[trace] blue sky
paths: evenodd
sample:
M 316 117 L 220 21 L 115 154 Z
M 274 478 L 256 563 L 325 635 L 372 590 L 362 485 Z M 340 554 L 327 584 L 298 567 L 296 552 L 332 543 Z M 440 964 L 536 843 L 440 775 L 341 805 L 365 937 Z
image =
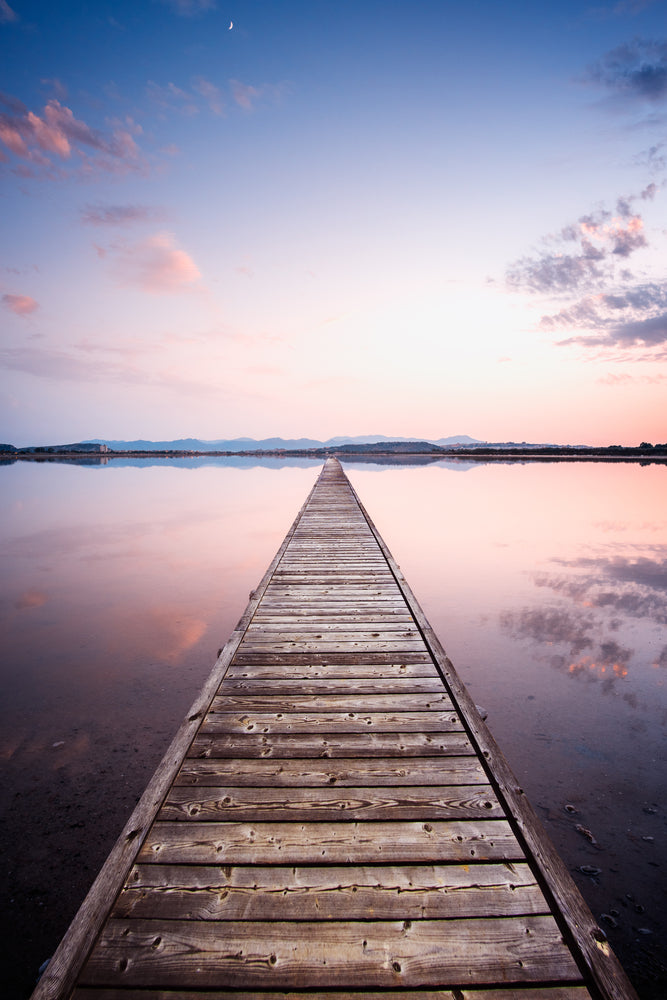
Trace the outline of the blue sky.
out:
M 465 432 L 482 439 L 605 443 L 667 440 L 667 318 L 665 178 L 667 174 L 667 5 L 664 0 L 600 3 L 394 2 L 320 3 L 175 0 L 59 5 L 0 0 L 2 229 L 0 292 L 1 439 L 17 444 L 99 437 L 315 436 L 372 433 L 433 437 Z

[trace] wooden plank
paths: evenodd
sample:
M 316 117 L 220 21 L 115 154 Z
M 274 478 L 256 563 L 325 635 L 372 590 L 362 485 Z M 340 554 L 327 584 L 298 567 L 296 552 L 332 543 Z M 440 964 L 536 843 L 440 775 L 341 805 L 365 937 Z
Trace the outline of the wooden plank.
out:
M 427 651 L 404 651 L 399 654 L 393 650 L 377 652 L 352 653 L 348 651 L 309 652 L 311 653 L 295 652 L 284 654 L 262 650 L 250 650 L 246 649 L 238 649 L 235 658 L 235 666 L 263 664 L 285 665 L 288 669 L 290 665 L 311 666 L 332 666 L 348 664 L 356 659 L 361 666 L 417 663 L 422 664 L 432 664 L 432 658 Z
M 286 988 L 325 987 L 333 981 L 339 987 L 437 986 L 444 981 L 468 984 L 507 982 L 526 983 L 564 978 L 579 980 L 579 974 L 552 916 L 525 916 L 496 920 L 432 920 L 360 922 L 240 922 L 221 926 L 214 922 L 111 919 L 107 924 L 97 946 L 81 974 L 82 985 L 122 983 L 132 986 L 159 984 L 178 987 L 196 981 L 202 987 Z
M 423 641 L 417 629 L 401 627 L 386 629 L 382 627 L 362 628 L 350 629 L 332 624 L 325 628 L 315 626 L 310 628 L 298 626 L 290 627 L 283 624 L 268 628 L 256 625 L 248 629 L 243 642 L 252 645 L 258 644 L 307 641 L 312 642 L 318 640 L 329 643 L 359 643 L 368 642 L 375 645 L 378 641 L 398 644 L 406 640 L 418 641 L 423 649 Z M 399 644 L 395 648 L 402 648 Z
M 304 733 L 296 734 L 210 734 L 200 732 L 192 743 L 188 756 L 217 758 L 232 757 L 288 759 L 293 756 L 331 760 L 357 757 L 361 754 L 370 759 L 392 755 L 402 758 L 413 758 L 427 756 L 440 757 L 468 752 L 471 744 L 461 726 L 458 731 L 433 734 L 404 732 L 400 733 L 329 734 L 325 735 Z
M 376 731 L 397 733 L 402 732 L 438 732 L 459 731 L 463 728 L 458 716 L 452 713 L 433 711 L 413 712 L 338 713 L 330 712 L 286 713 L 209 713 L 203 722 L 200 731 L 204 733 L 222 732 L 233 733 L 264 733 L 331 732 L 335 733 Z
M 303 639 L 281 641 L 269 639 L 259 642 L 248 638 L 241 653 L 244 657 L 255 655 L 265 656 L 305 654 L 309 655 L 314 654 L 327 657 L 331 654 L 341 654 L 347 657 L 382 652 L 388 653 L 395 657 L 410 652 L 421 652 L 424 648 L 421 639 L 402 639 L 393 641 L 380 639 L 365 641 L 349 640 L 340 642 L 335 636 L 314 640 Z
M 348 631 L 358 628 L 372 630 L 379 628 L 383 630 L 396 630 L 413 624 L 412 617 L 400 609 L 370 610 L 365 611 L 357 606 L 356 610 L 331 608 L 325 613 L 316 608 L 305 606 L 296 613 L 293 605 L 277 609 L 265 609 L 255 615 L 251 627 L 260 626 L 272 629 L 276 626 L 290 628 L 295 625 L 303 631 L 313 629 L 337 629 L 343 624 Z
M 549 913 L 547 902 L 528 866 L 524 864 L 510 865 L 476 865 L 381 867 L 299 867 L 135 865 L 114 909 L 114 917 L 189 920 L 284 920 L 441 919 L 542 914 Z
M 205 823 L 198 832 L 196 824 L 154 822 L 138 856 L 140 862 L 208 864 L 323 864 L 416 863 L 490 861 L 524 861 L 524 855 L 506 820 L 429 821 L 427 822 L 385 822 L 291 823 L 287 822 L 239 823 Z
M 235 759 L 187 758 L 174 782 L 176 786 L 202 786 L 226 784 L 250 787 L 352 787 L 356 786 L 375 787 L 458 785 L 486 784 L 488 779 L 476 756 L 405 759 L 400 756 L 392 758 L 373 758 L 363 757 L 324 761 L 316 759 L 262 760 Z
M 353 663 L 345 662 L 315 664 L 311 663 L 294 663 L 286 659 L 279 663 L 265 663 L 259 656 L 254 663 L 240 663 L 236 660 L 229 666 L 225 679 L 246 677 L 283 679 L 292 678 L 376 678 L 389 679 L 405 677 L 431 677 L 440 679 L 440 675 L 429 657 L 415 663 L 389 662 L 378 664 L 361 661 Z
M 349 614 L 341 621 L 336 622 L 321 616 L 307 620 L 300 616 L 256 615 L 246 633 L 249 638 L 257 633 L 274 637 L 276 633 L 291 636 L 295 633 L 299 635 L 324 634 L 335 633 L 340 640 L 343 629 L 346 634 L 354 633 L 355 637 L 372 638 L 399 635 L 409 630 L 411 637 L 419 636 L 419 632 L 414 627 L 410 630 L 411 622 L 409 618 L 394 616 L 387 621 L 370 620 L 366 618 L 358 621 L 349 621 Z
M 359 709 L 359 697 L 355 694 L 307 695 L 229 695 L 222 693 L 214 697 L 209 711 L 213 713 L 232 712 L 262 713 L 279 711 L 283 713 L 346 713 L 357 714 Z M 452 703 L 442 684 L 439 691 L 426 694 L 377 694 L 365 696 L 363 704 L 364 717 L 369 713 L 393 711 L 411 712 L 452 711 Z
M 497 990 L 458 988 L 450 989 L 386 991 L 366 990 L 362 992 L 330 990 L 317 992 L 299 990 L 298 994 L 281 992 L 251 990 L 197 991 L 148 990 L 89 988 L 78 988 L 73 995 L 73 1000 L 331 1000 L 341 996 L 348 1000 L 591 1000 L 591 996 L 586 987 L 578 985 L 556 986 L 542 986 L 531 984 L 529 989 L 508 987 Z
M 300 787 L 278 788 L 207 785 L 203 787 L 172 787 L 157 819 L 163 821 L 206 823 L 210 821 L 256 822 L 269 821 L 289 821 L 308 822 L 350 820 L 368 821 L 381 820 L 422 820 L 494 818 L 503 817 L 504 812 L 490 786 L 482 785 L 371 787 Z
M 398 694 L 436 693 L 443 690 L 441 678 L 437 676 L 423 677 L 406 677 L 400 676 L 389 680 L 385 677 L 350 678 L 332 677 L 301 678 L 296 679 L 251 677 L 237 678 L 226 677 L 219 690 L 220 694 L 255 695 L 262 693 L 267 695 L 286 696 L 301 694 L 306 695 L 354 694 L 358 697 L 363 695 L 378 694 L 390 690 Z

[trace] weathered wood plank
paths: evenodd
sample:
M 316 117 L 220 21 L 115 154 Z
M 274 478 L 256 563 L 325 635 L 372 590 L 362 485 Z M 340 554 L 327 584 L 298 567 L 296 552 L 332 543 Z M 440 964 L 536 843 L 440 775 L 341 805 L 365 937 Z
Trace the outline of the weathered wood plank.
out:
M 297 867 L 136 865 L 130 873 L 127 884 L 114 909 L 114 917 L 154 918 L 186 920 L 341 920 L 434 919 L 549 914 L 549 907 L 527 864 L 458 866 L 346 867 L 305 868 Z
M 327 628 L 304 628 L 298 627 L 288 628 L 284 626 L 269 628 L 254 626 L 248 629 L 243 641 L 247 645 L 301 642 L 305 641 L 312 642 L 318 641 L 330 643 L 353 643 L 357 644 L 367 642 L 374 645 L 378 642 L 399 644 L 392 648 L 402 648 L 400 644 L 407 640 L 420 643 L 423 649 L 423 641 L 418 631 L 414 628 L 410 629 L 405 627 L 387 630 L 379 627 L 375 629 L 361 628 L 349 630 L 333 625 Z
M 312 923 L 302 922 L 241 922 L 219 926 L 214 922 L 110 919 L 81 975 L 81 983 L 105 985 L 120 982 L 132 986 L 150 985 L 157 980 L 165 987 L 192 984 L 194 976 L 201 987 L 316 988 L 335 982 L 337 987 L 434 986 L 449 982 L 471 984 L 506 982 L 526 983 L 564 978 L 577 980 L 580 976 L 555 922 L 551 916 L 521 916 L 502 920 L 400 921 Z
M 331 990 L 324 992 L 287 992 L 234 990 L 193 992 L 178 990 L 122 990 L 88 987 L 79 988 L 74 992 L 72 1000 L 333 1000 L 337 997 L 349 1000 L 591 1000 L 591 996 L 586 987 L 578 985 L 556 986 L 542 986 L 531 984 L 528 989 L 509 987 L 497 990 L 459 988 L 451 989 L 386 991 L 366 990 L 362 992 Z
M 314 664 L 309 662 L 295 664 L 286 659 L 279 663 L 266 663 L 258 656 L 255 663 L 239 663 L 235 660 L 228 670 L 225 679 L 246 677 L 283 679 L 294 678 L 376 678 L 389 679 L 405 677 L 426 677 L 437 678 L 440 684 L 441 679 L 436 667 L 429 658 L 413 663 L 398 662 L 374 663 L 367 663 L 361 659 L 356 663 L 343 662 Z
M 403 616 L 392 615 L 387 621 L 369 620 L 368 617 L 358 621 L 350 621 L 349 614 L 341 621 L 336 622 L 327 617 L 313 617 L 307 620 L 301 616 L 255 615 L 246 635 L 252 637 L 257 633 L 274 637 L 278 634 L 293 636 L 295 632 L 299 635 L 324 634 L 335 633 L 340 640 L 342 634 L 354 633 L 355 637 L 370 638 L 393 636 L 408 632 L 413 637 L 419 637 L 419 632 L 411 624 L 410 619 Z
M 173 787 L 157 817 L 161 821 L 205 822 L 222 820 L 239 822 L 286 821 L 311 822 L 349 820 L 369 821 L 380 820 L 421 820 L 494 818 L 503 817 L 504 812 L 489 785 L 426 786 L 370 787 L 301 787 L 279 788 L 227 786 Z
M 242 823 L 216 823 L 196 824 L 155 822 L 144 843 L 137 859 L 141 862 L 212 864 L 310 864 L 323 863 L 344 864 L 497 861 L 524 861 L 524 855 L 506 820 L 468 820 L 470 821 L 294 823 L 284 822 Z
M 233 733 L 250 733 L 331 732 L 335 733 L 380 731 L 385 732 L 436 732 L 459 731 L 463 728 L 458 716 L 452 713 L 433 711 L 414 712 L 337 713 L 331 712 L 289 713 L 211 713 L 207 715 L 200 729 L 202 733 L 222 732 Z
M 300 678 L 296 679 L 247 677 L 238 679 L 227 677 L 219 689 L 220 695 L 256 695 L 260 694 L 282 696 L 299 695 L 318 695 L 354 694 L 358 696 L 385 693 L 389 690 L 399 695 L 437 693 L 443 691 L 442 681 L 440 677 L 401 677 L 391 679 L 374 677 L 366 678 L 346 678 L 334 677 Z
M 331 760 L 357 757 L 361 754 L 370 759 L 392 755 L 403 758 L 413 758 L 427 755 L 437 757 L 467 753 L 471 745 L 462 727 L 457 731 L 433 734 L 404 732 L 400 733 L 329 734 L 325 735 L 305 733 L 293 734 L 209 734 L 200 732 L 191 745 L 188 758 L 208 757 L 213 758 L 233 757 L 285 759 L 293 756 Z
M 400 756 L 392 758 L 372 758 L 365 757 L 326 761 L 294 758 L 287 760 L 211 759 L 187 758 L 174 782 L 176 786 L 202 786 L 228 784 L 236 786 L 275 787 L 357 786 L 376 787 L 459 785 L 487 784 L 488 778 L 476 756 L 405 759 Z
M 301 652 L 279 653 L 263 650 L 239 649 L 235 657 L 235 666 L 270 665 L 284 666 L 288 669 L 294 666 L 328 666 L 347 665 L 354 662 L 364 666 L 378 666 L 398 664 L 433 664 L 432 658 L 427 651 L 405 651 L 398 653 L 392 650 L 378 652 L 368 651 L 364 652 L 334 651 L 305 653 Z
M 283 713 L 357 713 L 359 709 L 359 697 L 354 694 L 306 695 L 283 695 L 275 694 L 253 695 L 233 695 L 224 693 L 224 684 L 220 693 L 213 699 L 210 709 L 211 713 L 234 712 L 262 713 L 279 711 Z M 392 711 L 411 712 L 452 711 L 452 703 L 442 684 L 439 691 L 425 694 L 376 694 L 365 696 L 363 704 L 363 714 Z

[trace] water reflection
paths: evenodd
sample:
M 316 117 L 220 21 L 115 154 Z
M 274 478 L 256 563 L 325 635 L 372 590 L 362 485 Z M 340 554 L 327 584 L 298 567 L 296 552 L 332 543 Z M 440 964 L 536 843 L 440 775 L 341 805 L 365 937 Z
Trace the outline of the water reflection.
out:
M 33 970 L 50 954 L 140 794 L 317 476 L 320 462 L 162 460 L 152 466 L 135 459 L 94 467 L 23 463 L 0 468 L 0 636 L 4 653 L 0 756 L 5 765 L 0 797 L 4 815 L 5 944 L 24 950 L 26 972 L 12 962 L 16 996 L 28 994 Z M 665 468 L 557 463 L 475 465 L 474 476 L 455 475 L 465 466 L 355 463 L 345 468 L 475 699 L 487 708 L 492 730 L 572 871 L 593 862 L 603 873 L 595 880 L 576 874 L 596 915 L 616 908 L 629 892 L 644 909 L 640 923 L 654 932 L 641 940 L 643 966 L 661 960 L 655 941 L 666 939 L 664 889 L 656 887 L 656 865 L 666 865 L 664 791 L 666 693 L 667 546 L 656 544 L 656 528 L 664 527 Z M 613 930 L 612 941 L 633 973 L 637 920 L 627 917 Z M 576 822 L 593 831 L 600 848 L 595 848 L 576 831 Z M 566 803 L 577 807 L 575 818 L 563 810 Z
M 662 625 L 667 624 L 667 605 L 664 594 L 667 589 L 667 546 L 655 546 L 655 553 L 659 558 L 644 556 L 634 558 L 618 556 L 610 557 L 584 557 L 574 560 L 553 559 L 553 562 L 577 570 L 584 570 L 584 573 L 560 574 L 542 573 L 535 576 L 536 585 L 548 588 L 587 606 L 609 609 L 634 617 L 644 617 Z M 619 586 L 610 589 L 608 581 L 612 581 Z
M 667 862 L 665 788 L 667 705 L 665 674 L 656 664 L 665 663 L 665 547 L 655 542 L 665 527 L 664 504 L 667 470 L 657 466 L 562 465 L 478 466 L 473 477 L 452 476 L 442 469 L 415 470 L 400 476 L 387 471 L 376 477 L 355 467 L 350 476 L 475 700 L 487 708 L 489 725 L 597 917 L 613 910 L 617 927 L 605 927 L 644 998 L 667 996 L 666 939 L 667 886 L 659 877 Z M 593 831 L 596 847 L 577 831 L 577 826 Z M 584 875 L 588 865 L 601 870 L 594 880 Z

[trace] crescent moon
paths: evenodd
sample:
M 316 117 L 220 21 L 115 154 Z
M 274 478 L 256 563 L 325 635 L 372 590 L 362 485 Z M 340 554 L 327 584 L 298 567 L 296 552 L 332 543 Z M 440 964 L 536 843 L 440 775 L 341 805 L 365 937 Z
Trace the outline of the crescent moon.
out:
M 228 30 L 232 30 L 233 26 L 233 21 L 230 21 L 230 22 Z

